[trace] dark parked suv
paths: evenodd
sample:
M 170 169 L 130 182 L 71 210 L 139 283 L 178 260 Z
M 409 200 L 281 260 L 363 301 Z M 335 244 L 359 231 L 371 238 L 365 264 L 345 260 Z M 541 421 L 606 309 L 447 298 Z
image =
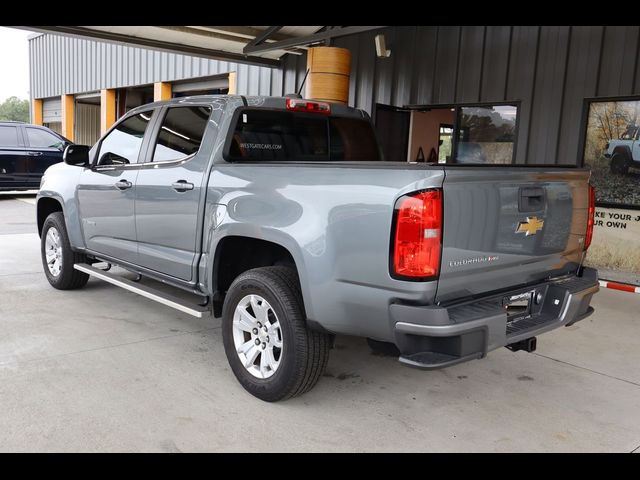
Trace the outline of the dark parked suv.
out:
M 65 147 L 72 143 L 67 139 L 46 127 L 10 121 L 0 122 L 0 190 L 23 190 L 39 188 L 42 175 L 49 166 L 62 161 L 62 155 Z

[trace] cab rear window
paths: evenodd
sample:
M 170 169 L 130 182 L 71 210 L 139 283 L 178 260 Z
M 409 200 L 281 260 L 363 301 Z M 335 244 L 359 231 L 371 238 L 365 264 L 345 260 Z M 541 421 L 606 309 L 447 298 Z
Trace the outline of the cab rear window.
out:
M 242 109 L 237 116 L 233 132 L 227 142 L 225 158 L 230 161 L 322 162 L 333 161 L 357 162 L 364 161 L 381 161 L 376 137 L 370 122 L 366 119 L 332 116 L 275 110 L 257 109 Z

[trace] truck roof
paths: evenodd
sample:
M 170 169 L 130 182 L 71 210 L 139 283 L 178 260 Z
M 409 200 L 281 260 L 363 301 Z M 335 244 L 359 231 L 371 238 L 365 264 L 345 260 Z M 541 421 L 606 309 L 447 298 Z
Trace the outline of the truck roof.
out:
M 152 107 L 156 107 L 164 105 L 174 105 L 198 103 L 199 104 L 208 103 L 212 105 L 221 101 L 226 102 L 233 100 L 238 100 L 241 102 L 244 97 L 248 106 L 258 107 L 279 108 L 284 109 L 286 106 L 286 97 L 282 96 L 240 95 L 216 94 L 218 95 L 198 95 L 174 98 L 169 100 L 158 101 L 145 104 L 132 109 L 129 113 L 134 112 Z M 330 103 L 332 113 L 340 115 L 363 117 L 369 116 L 362 110 L 350 107 L 342 104 L 322 101 L 322 103 Z

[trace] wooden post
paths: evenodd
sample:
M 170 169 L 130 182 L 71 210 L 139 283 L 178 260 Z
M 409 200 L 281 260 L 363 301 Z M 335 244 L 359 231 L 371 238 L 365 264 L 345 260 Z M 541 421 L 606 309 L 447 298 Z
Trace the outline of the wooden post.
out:
M 172 90 L 171 83 L 167 82 L 155 82 L 154 85 L 154 101 L 160 101 L 167 100 L 171 99 L 172 95 Z
M 43 99 L 32 99 L 32 123 L 36 125 L 43 125 Z
M 61 115 L 61 123 L 62 121 L 61 130 L 61 134 L 65 137 L 71 141 L 74 141 L 74 127 L 75 99 L 73 95 L 61 95 L 61 104 L 62 108 Z
M 104 135 L 108 129 L 112 126 L 116 118 L 116 93 L 115 89 L 103 89 L 101 92 L 101 101 L 100 103 L 101 107 L 100 118 L 101 124 L 100 135 Z
M 229 84 L 228 94 L 233 95 L 237 94 L 237 72 L 233 71 L 235 72 L 229 72 L 228 76 L 228 80 Z

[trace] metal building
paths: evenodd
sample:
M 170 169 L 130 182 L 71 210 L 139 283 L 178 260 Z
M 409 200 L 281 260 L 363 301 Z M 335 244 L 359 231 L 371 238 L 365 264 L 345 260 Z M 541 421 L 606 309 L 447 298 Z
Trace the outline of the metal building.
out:
M 513 161 L 517 163 L 551 163 L 574 164 L 581 161 L 581 137 L 584 132 L 585 100 L 589 98 L 626 96 L 640 93 L 638 54 L 640 27 L 571 26 L 447 26 L 405 27 L 376 27 L 378 28 L 331 39 L 331 45 L 350 49 L 352 60 L 348 104 L 367 110 L 377 121 L 381 110 L 390 115 L 388 107 L 408 107 L 416 112 L 440 106 L 511 103 L 517 109 L 517 133 Z M 97 105 L 101 89 L 128 89 L 131 103 L 119 97 L 116 117 L 133 105 L 154 99 L 152 86 L 172 82 L 174 94 L 229 91 L 244 94 L 263 94 L 280 95 L 300 90 L 306 74 L 307 62 L 306 53 L 285 53 L 277 60 L 263 58 L 269 67 L 230 62 L 74 37 L 45 34 L 30 39 L 31 98 L 43 102 L 43 121 L 69 134 L 72 126 L 62 125 L 65 106 L 59 97 L 72 94 L 76 103 Z M 388 57 L 376 55 L 375 36 L 384 35 L 390 53 Z M 95 119 L 81 111 L 73 133 L 84 134 L 83 122 L 95 124 Z M 392 123 L 411 124 L 411 112 L 398 112 Z M 138 37 L 130 36 L 131 43 L 146 43 Z
M 238 93 L 253 95 L 279 95 L 282 88 L 282 72 L 277 68 L 225 61 L 111 43 L 82 38 L 48 34 L 34 34 L 29 39 L 30 73 L 30 93 L 34 107 L 33 123 L 42 123 L 77 143 L 93 144 L 112 122 L 131 108 L 156 100 L 193 94 Z M 106 119 L 101 120 L 101 96 L 113 96 L 113 111 L 103 113 L 111 117 L 111 123 Z
M 640 26 L 279 26 L 261 27 L 239 26 L 132 26 L 90 27 L 55 26 L 30 28 L 45 32 L 30 39 L 32 118 L 35 123 L 46 123 L 79 143 L 92 143 L 126 110 L 149 101 L 187 94 L 226 92 L 242 94 L 282 95 L 301 91 L 308 98 L 337 100 L 367 111 L 373 119 L 386 160 L 426 162 L 589 165 L 598 194 L 596 232 L 588 260 L 611 277 L 640 285 L 640 229 L 638 175 L 632 168 L 640 163 Z M 629 145 L 626 159 L 607 150 L 612 140 Z M 338 56 L 320 58 L 318 46 L 327 47 Z M 318 94 L 312 85 L 323 85 L 338 96 Z

